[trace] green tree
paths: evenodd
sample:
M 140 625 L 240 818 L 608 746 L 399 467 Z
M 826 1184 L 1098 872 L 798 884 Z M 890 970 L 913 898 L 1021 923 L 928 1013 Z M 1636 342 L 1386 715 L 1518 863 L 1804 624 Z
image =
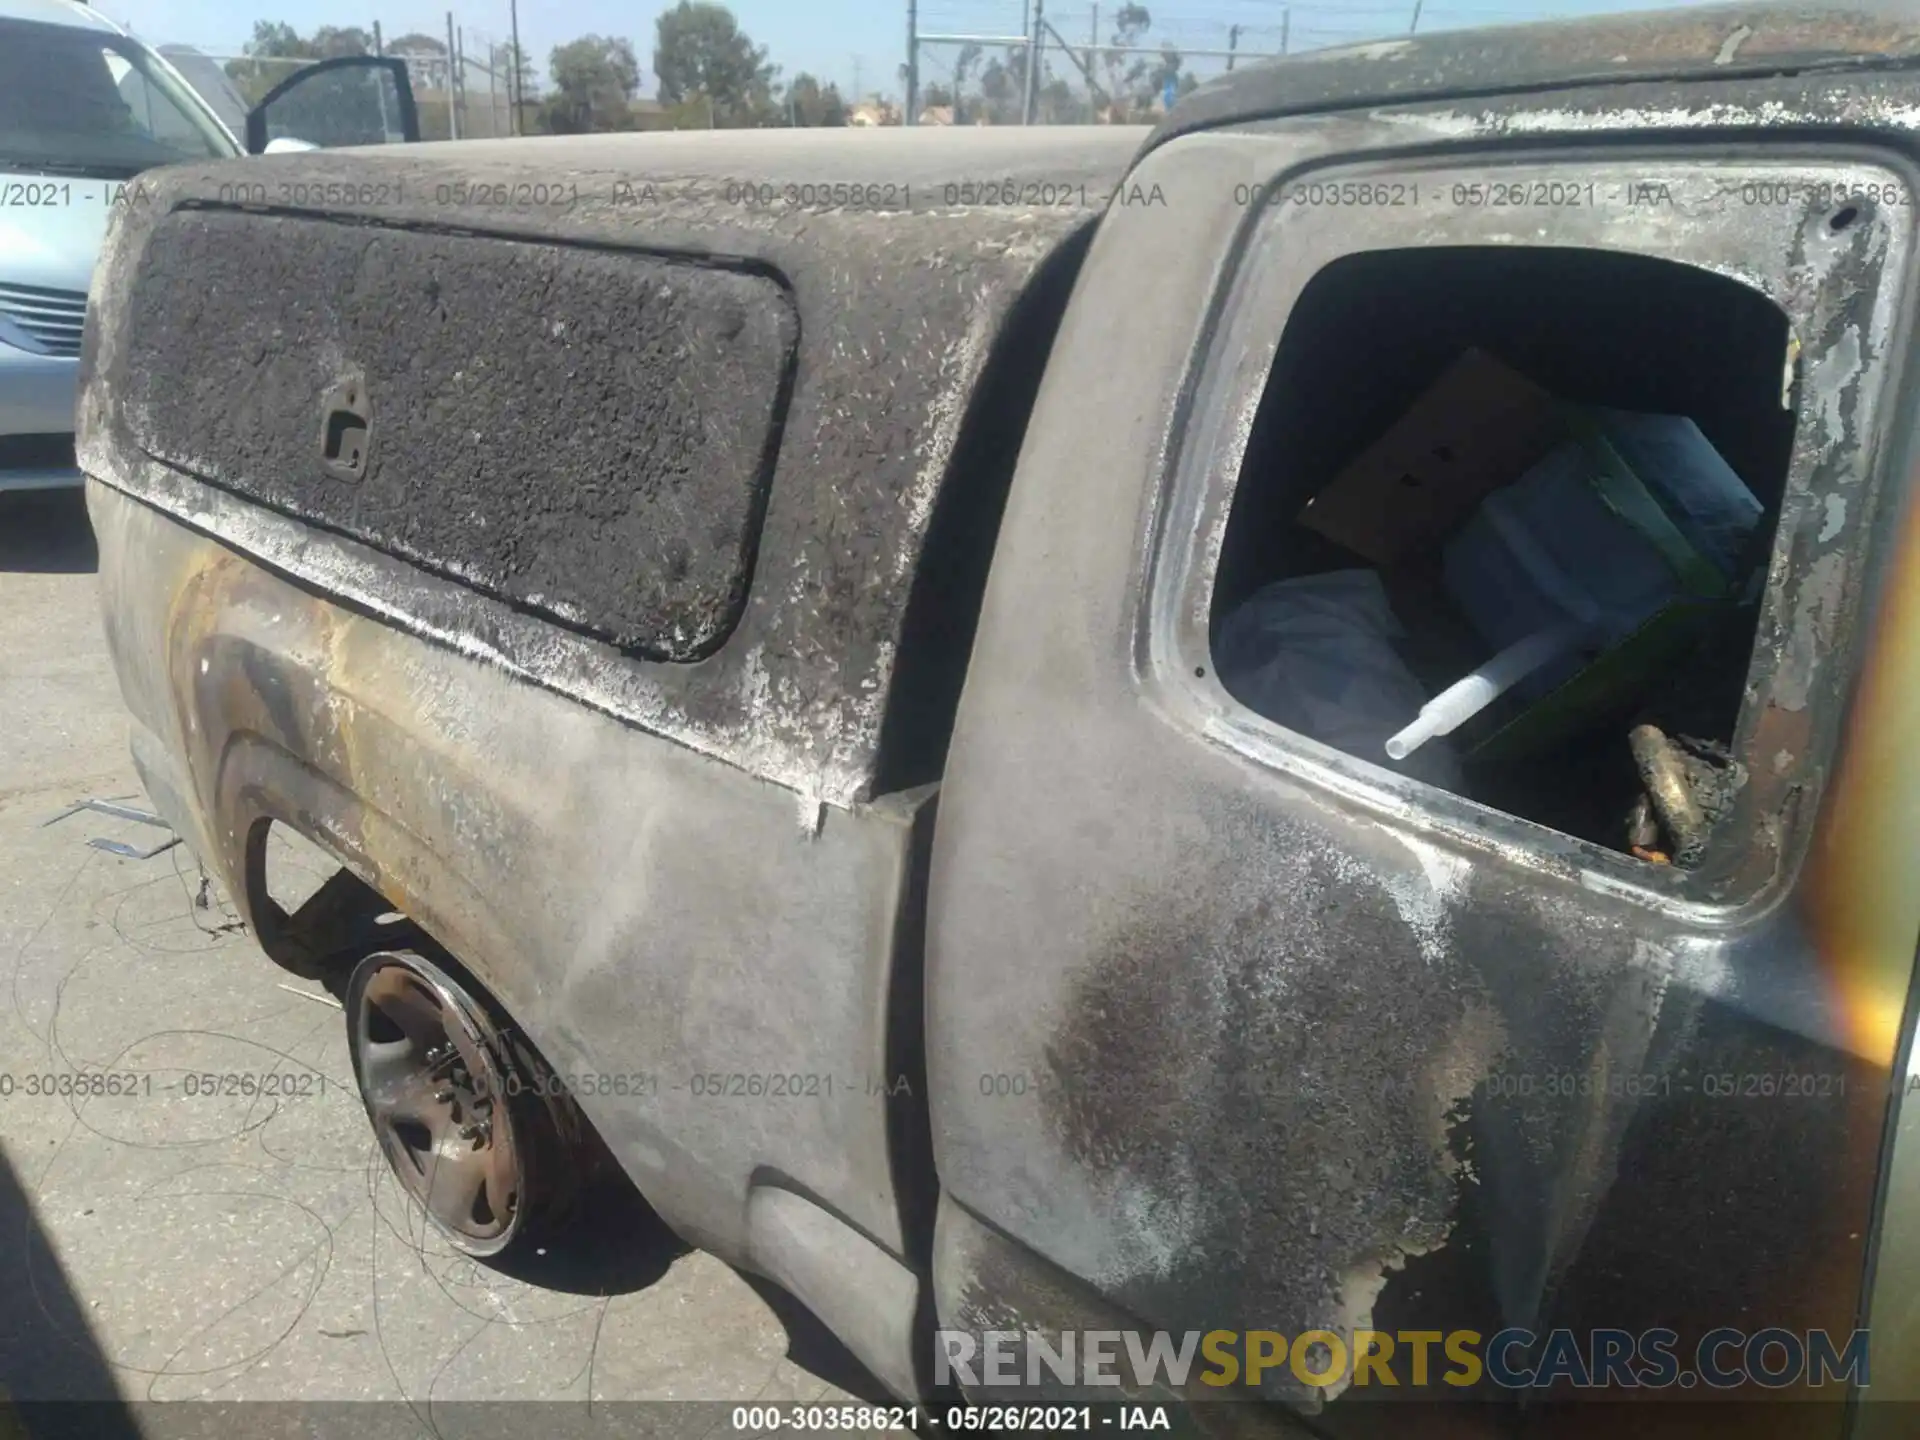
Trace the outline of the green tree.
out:
M 955 124 L 961 124 L 967 117 L 962 113 L 967 101 L 967 86 L 970 73 L 983 57 L 984 52 L 978 44 L 968 43 L 961 48 L 953 66 L 955 101 Z
M 816 78 L 803 71 L 785 88 L 789 123 L 807 127 L 837 127 L 846 125 L 847 108 L 836 86 L 832 84 L 822 87 Z
M 701 100 L 700 110 L 711 110 L 711 123 L 720 126 L 756 125 L 782 120 L 773 101 L 773 87 L 779 68 L 768 63 L 766 48 L 753 44 L 726 6 L 699 0 L 682 0 L 658 17 L 654 64 L 661 102 L 670 109 Z
M 494 47 L 490 56 L 490 64 L 499 78 L 498 82 L 503 91 L 517 87 L 517 93 L 524 98 L 530 98 L 538 94 L 542 87 L 534 66 L 522 47 L 516 48 L 512 43 L 503 43 Z
M 623 38 L 588 35 L 553 49 L 548 66 L 556 92 L 541 105 L 542 127 L 551 133 L 580 133 L 634 128 L 631 101 L 639 85 L 639 66 L 630 41 Z
M 354 27 L 321 26 L 310 39 L 301 37 L 290 24 L 262 20 L 255 22 L 251 39 L 242 47 L 245 58 L 228 62 L 224 68 L 249 105 L 257 104 L 273 87 L 299 67 L 293 63 L 372 53 L 372 37 L 367 31 Z
M 1009 50 L 1000 58 L 989 60 L 980 75 L 980 99 L 971 118 L 977 119 L 982 114 L 993 124 L 1020 124 L 1025 112 L 1027 60 L 1025 50 Z M 1054 74 L 1043 61 L 1035 96 L 1034 122 L 1039 123 L 1073 123 L 1086 120 L 1086 100 L 1064 79 Z M 956 123 L 961 118 L 956 109 Z
M 244 54 L 283 57 L 317 58 L 318 52 L 311 41 L 303 40 L 291 25 L 281 22 L 255 21 L 251 40 L 243 46 Z
M 450 85 L 451 67 L 445 43 L 435 37 L 419 32 L 413 32 L 387 41 L 384 48 L 387 55 L 406 59 L 409 63 L 409 77 L 417 96 L 422 92 L 437 93 L 446 91 Z M 436 139 L 447 138 L 445 125 L 439 125 L 437 134 L 427 134 L 428 117 L 423 113 L 421 117 L 423 128 L 423 138 Z
M 283 22 L 255 21 L 251 39 L 242 46 L 246 58 L 228 62 L 224 69 L 249 106 L 257 104 L 272 87 L 297 67 L 292 65 L 266 63 L 273 60 L 296 60 L 309 61 L 320 57 L 313 43 L 300 37 L 293 27 Z
M 1011 124 L 1020 122 L 1023 107 L 1027 61 L 1026 50 L 1022 49 L 1009 49 L 1002 57 L 989 60 L 981 72 L 980 93 L 988 119 L 994 124 Z
M 1075 89 L 1066 80 L 1042 71 L 1046 76 L 1036 97 L 1036 122 L 1046 124 L 1078 123 L 1085 117 L 1085 102 Z
M 540 133 L 545 118 L 540 103 L 543 87 L 536 72 L 523 47 L 516 48 L 511 42 L 490 46 L 487 62 L 493 76 L 492 84 L 502 106 L 509 107 L 516 96 L 520 102 L 522 133 Z M 468 78 L 470 88 L 482 82 Z
M 369 55 L 373 53 L 372 35 L 360 27 L 344 27 L 324 26 L 316 30 L 312 43 L 321 58 Z
M 1106 76 L 1103 88 L 1107 102 L 1127 112 L 1137 111 L 1150 68 L 1144 57 L 1108 52 L 1101 54 L 1100 60 Z M 1135 47 L 1152 26 L 1151 14 L 1144 5 L 1131 3 L 1121 5 L 1115 13 L 1108 43 L 1121 47 Z

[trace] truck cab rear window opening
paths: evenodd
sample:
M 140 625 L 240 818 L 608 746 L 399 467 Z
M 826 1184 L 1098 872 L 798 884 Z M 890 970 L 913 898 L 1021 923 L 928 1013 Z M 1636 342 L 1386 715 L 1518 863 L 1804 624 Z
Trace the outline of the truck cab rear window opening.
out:
M 1373 763 L 1653 864 L 1697 864 L 1742 780 L 1732 749 L 1793 438 L 1794 415 L 1782 400 L 1790 331 L 1785 313 L 1757 291 L 1701 269 L 1649 257 L 1585 249 L 1445 247 L 1356 253 L 1326 266 L 1303 291 L 1284 330 L 1241 472 L 1214 590 L 1211 645 L 1221 682 L 1237 700 L 1282 725 Z

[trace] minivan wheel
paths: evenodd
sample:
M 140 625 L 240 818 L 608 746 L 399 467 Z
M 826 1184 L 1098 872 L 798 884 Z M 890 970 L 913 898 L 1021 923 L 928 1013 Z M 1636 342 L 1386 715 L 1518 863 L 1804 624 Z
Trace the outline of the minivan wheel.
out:
M 352 971 L 345 995 L 351 1057 L 362 1099 L 384 1154 L 401 1185 L 456 1248 L 475 1257 L 499 1256 L 563 1205 L 578 1177 L 583 1125 L 571 1100 L 522 1035 L 444 968 L 411 949 L 368 954 Z

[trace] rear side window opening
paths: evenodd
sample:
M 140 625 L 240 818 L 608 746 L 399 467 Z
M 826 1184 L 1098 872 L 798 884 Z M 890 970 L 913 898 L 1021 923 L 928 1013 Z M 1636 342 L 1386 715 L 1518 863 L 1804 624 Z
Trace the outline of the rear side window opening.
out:
M 1757 290 L 1691 265 L 1604 250 L 1499 246 L 1377 250 L 1336 259 L 1311 279 L 1288 318 L 1247 447 L 1216 574 L 1210 625 L 1214 667 L 1228 693 L 1271 720 L 1368 761 L 1650 864 L 1690 868 L 1703 857 L 1742 780 L 1732 748 L 1794 438 L 1787 315 Z

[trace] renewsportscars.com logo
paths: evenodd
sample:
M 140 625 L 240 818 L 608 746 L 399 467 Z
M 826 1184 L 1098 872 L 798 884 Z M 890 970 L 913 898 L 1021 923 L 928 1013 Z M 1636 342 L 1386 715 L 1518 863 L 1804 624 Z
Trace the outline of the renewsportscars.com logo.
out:
M 1583 1389 L 1719 1389 L 1868 1384 L 1868 1331 L 1855 1330 L 1839 1343 L 1824 1329 L 1800 1332 L 1771 1326 L 1751 1332 L 1728 1327 L 1708 1332 L 1687 1348 L 1675 1330 L 1501 1330 L 1488 1337 L 1477 1331 L 1357 1330 L 1349 1338 L 1324 1328 L 1289 1336 L 1276 1331 L 1142 1332 L 1130 1331 L 936 1331 L 936 1381 L 980 1388 L 1051 1385 L 1142 1388 L 1154 1386 L 1258 1389 L 1269 1376 L 1339 1393 L 1351 1387 L 1472 1388 L 1486 1382 L 1512 1391 L 1567 1386 Z

